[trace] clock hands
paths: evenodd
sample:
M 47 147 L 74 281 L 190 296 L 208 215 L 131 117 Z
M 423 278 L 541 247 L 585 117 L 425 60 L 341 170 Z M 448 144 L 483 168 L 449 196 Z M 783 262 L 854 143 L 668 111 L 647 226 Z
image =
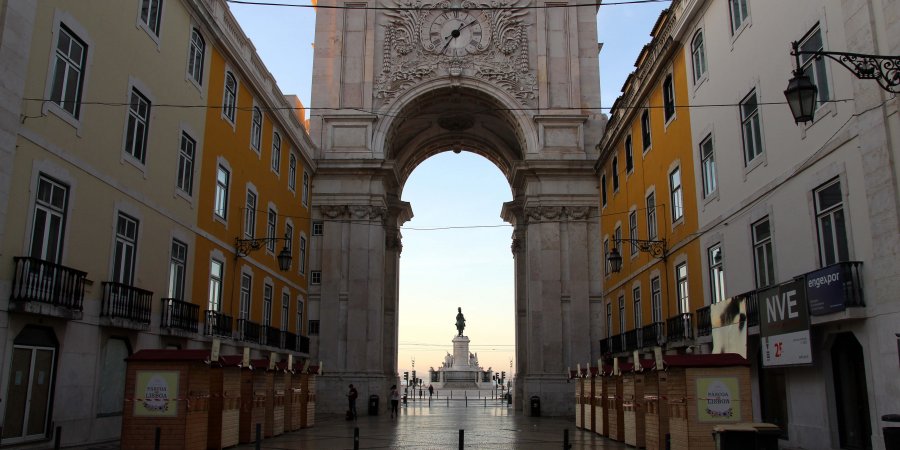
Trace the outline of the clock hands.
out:
M 452 41 L 460 36 L 461 30 L 471 25 L 478 20 L 473 20 L 468 23 L 460 23 L 460 26 L 456 29 L 452 30 L 450 35 L 445 38 L 446 42 L 440 53 L 440 54 L 444 54 L 444 53 L 449 46 Z

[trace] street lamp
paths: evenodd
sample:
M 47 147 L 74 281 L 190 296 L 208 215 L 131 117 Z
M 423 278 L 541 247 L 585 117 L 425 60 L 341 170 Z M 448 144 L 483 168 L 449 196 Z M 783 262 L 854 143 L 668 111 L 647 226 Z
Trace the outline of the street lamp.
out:
M 286 234 L 284 238 L 267 238 L 245 239 L 235 238 L 235 258 L 244 257 L 248 256 L 250 252 L 261 249 L 265 245 L 270 242 L 276 242 L 283 239 L 285 242 L 284 246 L 277 256 L 278 266 L 281 271 L 289 271 L 291 267 L 292 257 L 289 247 L 291 240 L 290 236 Z
M 627 239 L 619 239 L 618 242 L 628 242 L 634 245 L 639 251 L 649 253 L 656 258 L 664 258 L 666 251 L 666 240 L 649 240 Z M 620 273 L 623 263 L 623 259 L 617 247 L 613 247 L 606 258 L 611 272 L 616 273 Z
M 800 55 L 809 55 L 810 59 L 826 57 L 837 62 L 850 71 L 859 79 L 875 79 L 884 90 L 895 94 L 900 93 L 900 56 L 886 56 L 841 52 L 823 51 L 805 51 L 799 49 L 799 42 L 793 41 L 791 55 L 795 57 L 796 66 L 788 86 L 784 92 L 796 124 L 812 121 L 817 100 L 817 87 L 803 72 L 799 59 Z

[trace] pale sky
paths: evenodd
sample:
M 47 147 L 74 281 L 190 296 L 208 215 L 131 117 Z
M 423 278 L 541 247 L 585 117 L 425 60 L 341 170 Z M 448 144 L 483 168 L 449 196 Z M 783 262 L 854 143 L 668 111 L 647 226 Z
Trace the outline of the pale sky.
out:
M 478 353 L 480 366 L 506 372 L 510 378 L 510 359 L 514 358 L 513 262 L 511 250 L 511 228 L 503 223 L 499 216 L 503 202 L 511 200 L 510 188 L 500 171 L 485 159 L 470 153 L 445 152 L 428 159 L 414 171 L 404 187 L 403 200 L 411 203 L 415 217 L 404 226 L 400 273 L 399 373 L 410 370 L 413 357 L 419 378 L 426 378 L 429 366 L 439 366 L 447 352 L 452 352 L 451 338 L 456 334 L 455 323 L 456 307 L 462 307 L 467 321 L 465 333 L 471 340 L 470 351 Z M 284 94 L 296 94 L 307 107 L 310 103 L 315 11 L 309 8 L 230 4 L 232 10 Z M 615 100 L 641 49 L 650 39 L 649 32 L 659 13 L 669 2 L 603 6 L 598 14 L 598 42 L 604 43 L 600 58 L 602 107 L 609 108 Z M 495 227 L 425 231 L 413 229 L 486 225 Z M 273 0 L 280 3 L 309 4 L 309 0 Z

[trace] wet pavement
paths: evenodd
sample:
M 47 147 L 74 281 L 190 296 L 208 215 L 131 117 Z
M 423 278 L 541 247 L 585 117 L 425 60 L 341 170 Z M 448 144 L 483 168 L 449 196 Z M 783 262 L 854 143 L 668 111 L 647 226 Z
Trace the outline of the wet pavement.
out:
M 563 449 L 564 430 L 569 430 L 569 442 L 572 449 L 626 449 L 625 445 L 576 428 L 573 417 L 565 418 L 548 417 L 534 418 L 517 414 L 510 408 L 494 400 L 469 400 L 467 405 L 459 399 L 449 402 L 443 399 L 434 401 L 429 407 L 427 401 L 410 402 L 408 406 L 401 406 L 399 418 L 391 419 L 388 413 L 376 416 L 360 415 L 357 421 L 345 421 L 342 416 L 317 416 L 315 426 L 263 440 L 261 449 L 354 449 L 354 428 L 359 427 L 359 449 L 459 449 L 460 429 L 464 430 L 464 447 L 475 449 Z M 255 449 L 255 444 L 236 447 L 241 450 Z M 365 404 L 358 409 L 364 414 Z

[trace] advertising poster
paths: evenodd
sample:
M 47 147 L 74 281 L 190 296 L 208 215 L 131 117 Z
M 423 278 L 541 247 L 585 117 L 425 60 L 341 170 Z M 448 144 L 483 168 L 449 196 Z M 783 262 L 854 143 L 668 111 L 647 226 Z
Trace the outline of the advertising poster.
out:
M 713 348 L 712 353 L 734 353 L 746 358 L 747 352 L 747 319 L 744 298 L 730 298 L 710 306 Z
M 804 279 L 800 278 L 760 292 L 759 297 L 760 319 L 760 335 L 762 344 L 763 360 L 763 367 L 774 367 L 792 365 L 803 365 L 812 364 L 812 353 L 810 344 L 809 323 L 809 314 L 805 294 Z
M 737 422 L 741 420 L 740 405 L 740 392 L 738 379 L 734 377 L 712 377 L 708 378 L 697 378 L 696 394 L 698 417 L 699 422 Z
M 136 376 L 134 417 L 177 417 L 178 412 L 179 376 L 179 371 L 137 371 Z
M 810 315 L 825 315 L 845 310 L 845 299 L 844 284 L 849 280 L 845 280 L 846 276 L 841 265 L 837 264 L 809 273 L 805 276 L 806 280 L 806 293 L 809 305 Z

